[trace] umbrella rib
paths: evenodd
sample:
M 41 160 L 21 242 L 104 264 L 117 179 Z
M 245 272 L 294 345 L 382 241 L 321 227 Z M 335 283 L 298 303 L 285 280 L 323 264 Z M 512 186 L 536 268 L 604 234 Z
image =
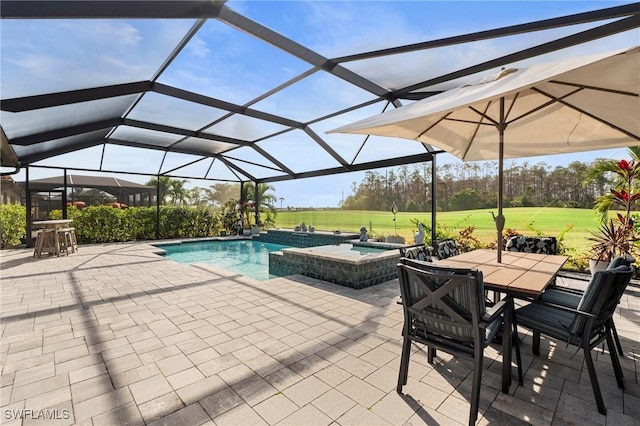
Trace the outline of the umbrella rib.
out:
M 514 97 L 509 107 L 504 116 L 505 124 L 504 122 L 505 127 L 508 123 L 506 119 L 510 114 L 512 110 L 515 106 L 517 100 L 521 92 L 517 92 Z
M 581 91 L 583 89 L 578 87 L 578 89 L 567 94 L 559 98 L 553 96 L 543 92 L 539 88 L 532 87 L 531 90 L 536 91 L 541 94 L 550 98 L 549 101 L 518 116 L 511 120 L 506 123 L 507 125 L 519 120 L 532 114 L 553 104 L 557 102 L 561 102 L 563 99 Z
M 434 127 L 436 126 L 447 118 L 452 112 L 449 112 L 430 126 L 429 126 L 416 137 L 415 139 L 418 140 L 426 133 Z
M 483 123 L 482 121 L 476 122 L 472 121 L 468 121 L 466 122 L 474 123 L 479 125 L 483 124 L 496 126 L 500 123 L 489 116 L 486 113 L 491 102 L 489 102 L 484 112 L 482 112 L 478 110 L 472 106 L 468 107 L 475 112 L 483 118 L 485 118 L 491 122 L 492 123 Z M 460 121 L 465 121 L 463 120 L 457 120 Z
M 562 99 L 564 98 L 557 98 L 537 88 L 532 88 L 539 93 L 548 97 L 554 100 L 553 102 L 558 102 L 565 106 L 574 110 L 589 117 L 618 131 L 628 136 L 637 141 L 640 141 L 640 136 L 621 128 L 618 126 L 590 113 L 567 102 Z
M 622 95 L 624 96 L 639 97 L 640 95 L 637 93 L 625 91 L 606 88 L 595 86 L 591 86 L 555 80 L 550 80 L 549 83 L 564 85 L 578 88 L 604 92 L 609 93 Z
M 490 123 L 483 123 L 481 119 L 481 121 L 475 122 L 476 126 L 463 155 L 462 159 L 466 158 L 466 157 L 477 134 L 481 125 L 486 125 Z M 471 110 L 479 114 L 481 118 L 485 118 L 489 120 L 494 123 L 494 127 L 499 125 L 490 117 L 486 115 L 486 114 L 491 104 L 491 100 L 486 104 L 484 112 L 480 112 L 480 111 L 471 106 L 470 107 Z
M 470 120 L 458 119 L 454 118 L 444 119 L 442 119 L 448 121 L 457 122 L 471 124 L 484 125 L 495 126 L 499 123 L 495 121 L 488 117 L 484 117 L 491 121 L 492 122 L 485 122 Z M 478 111 L 474 111 L 479 113 L 481 113 Z

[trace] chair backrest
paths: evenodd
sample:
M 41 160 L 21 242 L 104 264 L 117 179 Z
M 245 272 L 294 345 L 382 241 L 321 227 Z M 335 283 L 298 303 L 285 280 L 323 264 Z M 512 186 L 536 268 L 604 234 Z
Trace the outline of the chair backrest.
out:
M 576 309 L 580 311 L 594 315 L 595 319 L 591 327 L 592 331 L 600 327 L 611 318 L 623 294 L 635 271 L 635 267 L 628 265 L 623 265 L 616 268 L 597 271 L 594 273 L 581 298 Z M 570 327 L 570 332 L 575 335 L 580 336 L 584 333 L 588 318 L 577 314 Z
M 407 332 L 412 335 L 418 335 L 427 339 L 437 335 L 440 340 L 444 337 L 462 344 L 475 341 L 480 338 L 481 332 L 479 325 L 480 319 L 485 312 L 483 280 L 482 272 L 477 270 L 446 267 L 430 263 L 419 262 L 409 259 L 403 258 L 398 265 L 399 279 Z
M 612 259 L 607 268 L 608 269 L 614 269 L 620 266 L 624 265 L 629 266 L 635 263 L 635 259 L 631 256 L 630 255 L 626 255 L 624 256 L 617 256 Z
M 549 254 L 553 255 L 557 254 L 557 241 L 555 237 L 538 237 L 517 235 L 509 238 L 505 246 L 506 251 L 535 253 L 544 254 Z
M 437 256 L 440 260 L 444 259 L 460 254 L 460 251 L 455 241 L 450 239 L 448 240 L 443 240 L 437 244 Z
M 423 244 L 417 244 L 419 245 L 408 246 L 399 248 L 400 254 L 402 258 L 432 262 L 431 251 L 431 247 Z

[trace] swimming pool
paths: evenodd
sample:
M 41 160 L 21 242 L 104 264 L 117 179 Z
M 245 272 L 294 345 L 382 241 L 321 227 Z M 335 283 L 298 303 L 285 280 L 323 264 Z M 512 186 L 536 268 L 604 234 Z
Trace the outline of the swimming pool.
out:
M 186 264 L 205 263 L 260 280 L 265 280 L 276 277 L 269 274 L 269 253 L 291 247 L 282 245 L 249 240 L 235 240 L 233 241 L 206 241 L 175 244 L 159 245 L 165 252 L 164 257 L 177 262 Z
M 242 239 L 244 240 L 214 240 L 161 244 L 155 245 L 165 251 L 161 254 L 171 260 L 186 264 L 208 264 L 262 281 L 281 276 L 299 274 L 358 289 L 384 282 L 397 276 L 396 264 L 399 257 L 398 251 L 387 247 L 360 246 L 357 242 L 340 244 L 298 248 L 287 245 Z

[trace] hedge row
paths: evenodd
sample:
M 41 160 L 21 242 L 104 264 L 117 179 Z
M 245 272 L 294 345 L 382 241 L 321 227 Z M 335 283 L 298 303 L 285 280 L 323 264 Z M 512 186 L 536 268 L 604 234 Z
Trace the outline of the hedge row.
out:
M 132 207 L 123 210 L 107 206 L 93 206 L 81 209 L 72 206 L 67 209 L 68 218 L 72 220 L 79 243 L 103 243 L 142 240 L 151 240 L 156 238 L 156 207 Z M 160 239 L 175 238 L 204 237 L 218 235 L 223 229 L 221 213 L 212 207 L 203 207 L 199 208 L 160 206 L 160 220 L 159 235 Z M 2 248 L 13 247 L 20 243 L 20 239 L 24 237 L 26 225 L 24 206 L 16 205 L 1 205 L 0 210 L 0 230 L 2 241 Z M 62 219 L 62 210 L 52 210 L 49 215 L 49 219 Z

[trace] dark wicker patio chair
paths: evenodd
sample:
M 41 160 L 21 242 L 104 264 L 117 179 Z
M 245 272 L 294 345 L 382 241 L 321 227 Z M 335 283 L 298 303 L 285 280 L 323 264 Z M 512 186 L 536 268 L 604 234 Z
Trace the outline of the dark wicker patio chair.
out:
M 541 295 L 540 300 L 550 303 L 564 306 L 576 309 L 584 293 L 584 290 L 577 289 L 556 284 L 548 289 Z M 616 256 L 610 263 L 607 269 L 614 269 L 622 265 L 631 266 L 635 261 L 635 259 L 629 256 L 628 257 Z M 624 356 L 613 318 L 611 319 L 611 329 L 618 353 L 622 357 Z M 574 277 L 572 279 L 580 279 Z
M 558 340 L 559 344 L 568 344 L 576 346 L 583 350 L 584 356 L 598 409 L 601 414 L 606 414 L 607 410 L 604 404 L 591 354 L 591 350 L 606 339 L 618 387 L 624 389 L 621 365 L 615 349 L 612 334 L 612 316 L 621 297 L 634 272 L 634 268 L 630 266 L 619 266 L 621 267 L 596 272 L 589 283 L 576 308 L 571 308 L 542 301 L 536 301 L 516 310 L 517 324 L 533 330 L 533 353 L 538 356 L 540 352 L 540 335 L 544 334 Z
M 432 256 L 433 248 L 424 244 L 416 244 L 399 248 L 401 258 L 404 258 L 429 262 L 432 262 Z
M 460 254 L 459 248 L 454 240 L 450 239 L 438 242 L 436 250 L 437 256 L 440 260 L 444 259 Z
M 557 241 L 555 237 L 549 237 L 527 236 L 517 235 L 509 238 L 506 243 L 505 247 L 505 251 L 523 252 L 545 254 L 549 254 L 553 255 L 557 254 Z
M 411 343 L 416 342 L 427 346 L 428 362 L 433 363 L 437 348 L 453 355 L 463 355 L 473 359 L 474 365 L 469 425 L 474 425 L 477 418 L 483 363 L 484 349 L 489 345 L 504 322 L 502 387 L 503 392 L 507 393 L 511 380 L 511 351 L 512 343 L 517 344 L 517 339 L 512 339 L 513 324 L 511 320 L 513 312 L 513 299 L 502 300 L 490 308 L 485 308 L 482 272 L 476 270 L 444 267 L 433 264 L 402 258 L 398 266 L 400 287 L 404 314 L 403 344 L 397 389 L 399 393 L 407 382 Z M 522 378 L 519 351 L 516 349 L 519 377 Z

